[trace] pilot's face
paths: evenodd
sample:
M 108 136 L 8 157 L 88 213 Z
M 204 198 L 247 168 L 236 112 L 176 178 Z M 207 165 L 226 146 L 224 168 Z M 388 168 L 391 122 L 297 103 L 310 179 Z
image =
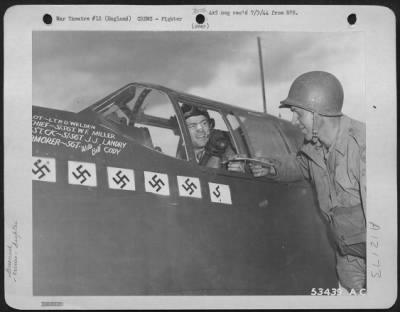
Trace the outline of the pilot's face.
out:
M 208 118 L 202 115 L 198 115 L 200 116 L 192 116 L 186 119 L 186 123 L 188 127 L 192 141 L 193 147 L 196 148 L 204 148 L 207 143 L 209 139 L 210 133 L 210 126 Z
M 292 124 L 298 127 L 304 135 L 307 141 L 311 141 L 312 139 L 313 118 L 313 114 L 310 112 L 300 108 L 296 107 L 291 107 L 291 110 L 293 114 L 292 120 Z

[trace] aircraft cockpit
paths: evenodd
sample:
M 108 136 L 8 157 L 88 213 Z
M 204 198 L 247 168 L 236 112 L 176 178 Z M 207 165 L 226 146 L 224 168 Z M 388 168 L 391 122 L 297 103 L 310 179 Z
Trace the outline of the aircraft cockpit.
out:
M 102 125 L 119 134 L 159 153 L 182 160 L 195 162 L 201 165 L 207 165 L 196 158 L 194 143 L 191 137 L 190 132 L 181 108 L 186 105 L 206 112 L 212 122 L 212 126 L 209 141 L 224 138 L 227 145 L 231 151 L 230 155 L 223 160 L 221 165 L 208 167 L 226 169 L 229 161 L 236 155 L 249 158 L 260 157 L 275 159 L 292 152 L 294 148 L 292 142 L 289 142 L 279 127 L 278 119 L 264 114 L 235 109 L 228 105 L 173 91 L 166 88 L 144 84 L 130 84 L 94 104 L 83 112 L 88 111 L 95 112 Z
M 33 248 L 41 252 L 33 253 L 33 292 L 35 296 L 116 295 L 220 295 L 308 295 L 313 287 L 332 289 L 338 285 L 335 269 L 335 257 L 324 221 L 318 214 L 313 190 L 306 180 L 282 182 L 264 177 L 253 177 L 251 170 L 235 171 L 231 167 L 258 161 L 257 157 L 279 159 L 297 149 L 294 127 L 288 122 L 273 116 L 248 110 L 247 103 L 237 107 L 153 85 L 133 83 L 118 90 L 77 113 L 34 106 L 32 112 L 32 204 Z M 225 157 L 215 158 L 223 148 Z M 207 151 L 212 156 L 204 159 Z

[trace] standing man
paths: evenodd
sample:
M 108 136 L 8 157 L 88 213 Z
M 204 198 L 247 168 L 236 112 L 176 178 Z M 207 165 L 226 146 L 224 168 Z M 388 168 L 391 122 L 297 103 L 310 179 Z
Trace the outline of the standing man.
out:
M 304 177 L 312 182 L 315 186 L 320 208 L 329 223 L 336 243 L 337 273 L 341 285 L 348 290 L 358 293 L 366 289 L 366 131 L 365 124 L 350 118 L 342 114 L 343 96 L 343 90 L 341 84 L 336 77 L 329 73 L 320 71 L 313 71 L 301 75 L 293 82 L 287 98 L 281 102 L 281 107 L 288 107 L 293 113 L 292 123 L 297 126 L 304 135 L 304 144 L 297 154 L 281 160 L 279 166 L 266 168 L 259 165 L 250 165 L 254 176 L 267 176 L 275 180 L 288 181 L 294 181 Z

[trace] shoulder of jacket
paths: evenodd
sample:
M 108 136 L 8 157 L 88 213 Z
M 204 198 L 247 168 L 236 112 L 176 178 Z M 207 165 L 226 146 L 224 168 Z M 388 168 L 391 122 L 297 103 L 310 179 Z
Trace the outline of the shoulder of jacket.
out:
M 366 127 L 365 123 L 352 119 L 350 119 L 349 133 L 350 139 L 351 137 L 353 142 L 353 147 L 357 146 L 356 149 L 357 149 L 360 156 L 362 162 L 366 163 Z
M 365 123 L 355 120 L 350 118 L 349 136 L 353 138 L 359 146 L 365 146 L 366 144 L 366 127 Z

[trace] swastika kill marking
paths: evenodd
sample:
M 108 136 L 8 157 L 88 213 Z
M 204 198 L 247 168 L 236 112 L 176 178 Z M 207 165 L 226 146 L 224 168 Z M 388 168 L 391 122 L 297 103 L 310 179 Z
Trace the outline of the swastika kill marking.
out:
M 211 201 L 211 202 L 227 204 L 232 204 L 230 188 L 229 185 L 213 183 L 209 182 L 210 197 Z
M 80 162 L 72 161 L 68 161 L 68 178 L 69 184 L 79 185 L 86 186 L 97 186 L 96 167 L 95 163 Z
M 145 181 L 145 188 L 146 192 L 149 192 L 162 195 L 170 195 L 168 176 L 167 174 L 158 173 L 145 171 L 144 173 Z
M 80 184 L 82 184 L 87 181 L 87 178 L 92 176 L 88 170 L 84 169 L 83 170 L 83 165 L 79 165 L 76 169 L 76 172 L 72 172 L 73 176 L 78 180 L 79 180 Z
M 221 196 L 221 194 L 219 190 L 220 186 L 218 186 L 220 185 L 216 186 L 215 191 L 213 191 L 213 194 L 218 200 Z
M 56 182 L 56 173 L 55 160 L 54 158 L 40 157 L 32 157 L 32 179 L 38 181 L 52 182 Z
M 135 190 L 135 186 L 134 171 L 130 169 L 122 168 L 111 167 L 107 167 L 108 179 L 109 188 L 114 189 L 125 190 L 129 190 L 133 191 Z
M 179 195 L 185 197 L 189 197 L 200 198 L 202 197 L 201 192 L 200 180 L 198 178 L 192 177 L 181 176 L 177 176 Z

